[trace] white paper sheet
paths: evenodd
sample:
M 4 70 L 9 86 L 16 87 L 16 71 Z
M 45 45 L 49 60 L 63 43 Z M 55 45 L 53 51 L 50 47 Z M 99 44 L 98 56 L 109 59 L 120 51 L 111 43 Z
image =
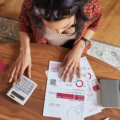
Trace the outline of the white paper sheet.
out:
M 85 108 L 84 117 L 87 117 L 95 114 L 101 112 L 101 108 L 100 108 L 98 104 L 97 106 L 96 98 L 91 88 L 89 81 L 87 79 L 86 93 L 86 99 Z
M 54 62 L 50 61 L 48 77 L 47 82 L 46 95 L 45 99 L 43 115 L 45 116 L 62 118 L 63 119 L 68 119 L 69 117 L 72 119 L 76 119 L 76 120 L 81 118 L 81 120 L 84 119 L 84 107 L 85 93 L 86 77 L 85 69 L 80 71 L 82 73 L 80 81 L 79 80 L 77 77 L 77 73 L 75 76 L 76 76 L 72 83 L 68 82 L 63 82 L 63 81 L 59 76 L 61 73 L 58 74 L 58 67 L 60 63 L 61 62 Z M 76 112 L 74 112 L 71 114 L 71 111 L 75 111 L 76 110 L 76 108 L 79 114 L 76 115 Z M 71 115 L 72 115 L 73 118 L 71 118 Z M 72 109 L 75 108 L 75 110 Z M 55 85 L 50 85 L 53 84 Z M 80 86 L 82 87 L 77 87 Z
M 88 61 L 86 57 L 81 58 L 84 60 L 81 62 L 85 62 L 84 63 L 88 69 L 87 76 L 88 79 L 93 92 L 97 103 L 96 105 L 94 104 L 96 107 L 96 113 L 98 109 L 98 112 L 102 111 L 101 110 L 101 99 L 100 90 L 100 86 L 96 77 Z

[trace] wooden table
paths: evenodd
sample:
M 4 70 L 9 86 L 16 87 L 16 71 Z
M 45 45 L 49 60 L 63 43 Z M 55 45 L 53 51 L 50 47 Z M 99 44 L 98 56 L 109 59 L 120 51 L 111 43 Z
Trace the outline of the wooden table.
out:
M 61 120 L 56 118 L 44 117 L 42 116 L 43 112 L 44 101 L 45 95 L 46 86 L 47 78 L 44 71 L 48 70 L 49 61 L 57 61 L 62 62 L 64 56 L 68 53 L 69 49 L 61 47 L 58 47 L 50 45 L 34 44 L 35 43 L 30 44 L 31 49 L 32 65 L 32 69 L 31 74 L 32 72 L 32 78 L 30 78 L 38 84 L 38 85 L 34 92 L 33 93 L 24 106 L 21 105 L 6 96 L 7 91 L 8 92 L 12 85 L 12 83 L 8 83 L 8 72 L 11 66 L 15 61 L 19 54 L 19 50 L 20 44 L 18 43 L 14 43 L 10 44 L 0 44 L 0 59 L 7 65 L 7 69 L 1 74 L 0 75 L 0 120 Z M 120 77 L 120 71 L 113 67 L 95 58 L 85 54 L 82 56 L 86 56 L 89 61 L 90 65 L 91 65 L 94 72 L 98 79 L 104 78 L 119 79 Z M 105 108 L 107 109 L 103 109 L 101 113 L 85 118 L 85 120 L 100 120 L 107 117 L 110 117 L 110 120 L 120 120 L 120 109 L 111 109 Z M 28 75 L 26 73 L 26 71 L 24 75 Z

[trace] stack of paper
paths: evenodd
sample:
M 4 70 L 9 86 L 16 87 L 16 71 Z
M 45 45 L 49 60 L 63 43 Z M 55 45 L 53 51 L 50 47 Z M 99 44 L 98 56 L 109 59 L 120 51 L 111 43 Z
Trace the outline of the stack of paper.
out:
M 60 118 L 63 120 L 84 120 L 84 118 L 97 113 L 101 112 L 101 107 L 100 90 L 100 86 L 89 63 L 86 57 L 82 57 L 80 62 L 81 72 L 81 79 L 78 78 L 78 70 L 76 73 L 73 82 L 69 82 L 72 72 L 72 70 L 67 80 L 67 82 L 65 82 L 60 78 L 61 76 L 62 70 L 63 72 L 64 67 L 60 67 L 58 66 L 62 63 L 61 62 L 57 62 L 51 61 L 50 60 L 49 69 L 50 70 L 46 71 L 47 79 L 47 83 L 45 99 L 44 105 L 43 116 L 54 117 Z

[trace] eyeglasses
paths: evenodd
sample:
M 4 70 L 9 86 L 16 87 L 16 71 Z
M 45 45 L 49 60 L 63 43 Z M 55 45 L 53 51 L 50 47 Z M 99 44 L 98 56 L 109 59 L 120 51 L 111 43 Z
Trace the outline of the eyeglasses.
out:
M 72 4 L 74 5 L 70 8 L 72 9 L 63 9 L 51 10 L 43 8 L 38 8 L 35 6 L 34 5 L 34 10 L 35 14 L 39 17 L 46 18 L 50 17 L 51 13 L 53 13 L 55 17 L 55 18 L 60 19 L 66 18 L 70 16 L 71 12 L 73 9 L 75 4 Z

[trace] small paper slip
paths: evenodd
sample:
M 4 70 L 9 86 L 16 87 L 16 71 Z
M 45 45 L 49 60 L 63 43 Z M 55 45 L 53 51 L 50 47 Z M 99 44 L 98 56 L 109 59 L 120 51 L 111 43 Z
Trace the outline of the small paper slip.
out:
M 6 65 L 0 60 L 0 74 L 6 69 Z
M 72 83 L 68 82 L 63 82 L 63 80 L 58 76 L 61 74 L 57 72 L 59 72 L 59 68 L 58 66 L 62 63 L 58 62 L 54 62 L 50 61 L 49 68 L 47 83 L 46 93 L 44 105 L 43 116 L 56 117 L 64 119 L 75 119 L 77 120 L 82 119 L 80 120 L 84 119 L 84 114 L 85 96 L 85 86 L 87 81 L 86 76 L 86 72 L 85 74 L 86 69 L 85 68 L 81 70 L 82 76 L 81 74 L 81 79 L 78 79 L 76 74 L 75 77 L 75 78 Z
M 85 104 L 85 108 L 84 117 L 87 117 L 95 114 L 101 112 L 101 110 L 99 106 L 96 101 L 96 98 L 94 94 L 90 85 L 89 81 L 87 79 L 86 93 L 86 98 L 85 102 L 86 100 Z
M 82 60 L 81 64 L 83 64 L 84 63 L 88 69 L 87 72 L 87 77 L 93 92 L 95 97 L 96 101 L 97 104 L 93 104 L 96 106 L 94 110 L 93 108 L 93 112 L 95 109 L 96 113 L 101 112 L 101 101 L 100 90 L 100 86 L 94 73 L 86 57 L 83 57 Z

